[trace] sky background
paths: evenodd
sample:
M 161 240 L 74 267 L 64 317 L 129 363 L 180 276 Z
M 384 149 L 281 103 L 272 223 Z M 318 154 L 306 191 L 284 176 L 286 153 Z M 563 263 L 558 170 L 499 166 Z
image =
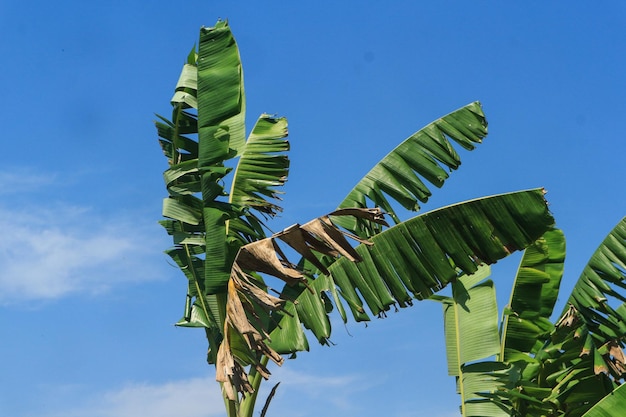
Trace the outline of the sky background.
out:
M 565 276 L 556 310 L 560 310 L 581 270 L 599 243 L 626 213 L 624 118 L 626 111 L 626 4 L 618 1 L 587 2 L 403 1 L 230 2 L 222 1 L 5 1 L 0 2 L 0 79 L 3 158 L 0 173 L 0 415 L 16 417 L 204 417 L 225 415 L 212 368 L 205 364 L 206 344 L 203 331 L 172 326 L 182 316 L 187 279 L 161 253 L 172 243 L 158 224 L 165 190 L 161 174 L 167 168 L 153 125 L 156 113 L 170 116 L 169 101 L 187 54 L 198 39 L 199 28 L 227 18 L 238 42 L 244 67 L 249 127 L 260 113 L 275 113 L 289 118 L 292 163 L 282 216 L 270 225 L 276 230 L 330 212 L 371 166 L 412 133 L 439 117 L 479 99 L 489 121 L 490 134 L 475 152 L 462 152 L 463 165 L 423 208 L 428 210 L 471 198 L 545 186 L 551 209 L 569 242 Z M 441 308 L 433 302 L 424 302 L 367 325 L 335 321 L 332 348 L 316 346 L 274 371 L 271 382 L 282 381 L 268 416 L 418 416 L 449 417 L 459 414 L 454 380 L 446 375 Z M 493 271 L 501 307 L 507 300 L 519 255 L 500 261 Z M 266 383 L 261 394 L 263 399 L 273 383 Z

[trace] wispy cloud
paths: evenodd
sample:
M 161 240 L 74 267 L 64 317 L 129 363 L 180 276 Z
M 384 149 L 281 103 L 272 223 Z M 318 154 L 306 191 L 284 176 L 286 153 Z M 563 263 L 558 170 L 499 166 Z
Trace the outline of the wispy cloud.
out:
M 313 394 L 319 391 L 321 386 L 335 387 L 333 388 L 350 386 L 354 382 L 361 378 L 357 375 L 334 375 L 330 376 L 324 375 L 316 375 L 294 371 L 288 368 L 288 363 L 283 367 L 274 369 L 271 378 L 273 380 L 283 380 L 297 388 L 299 390 L 304 390 Z
M 207 417 L 224 415 L 224 404 L 216 383 L 210 377 L 166 382 L 161 384 L 147 383 L 136 383 L 127 385 L 117 390 L 112 390 L 90 398 L 77 405 L 75 397 L 71 402 L 68 397 L 69 408 L 61 410 L 50 410 L 37 414 L 43 417 L 135 417 L 139 416 L 162 417 Z
M 131 383 L 119 389 L 100 393 L 85 394 L 84 387 L 53 388 L 56 406 L 43 412 L 37 411 L 39 417 L 134 417 L 146 415 L 152 417 L 208 417 L 225 415 L 224 403 L 217 382 L 210 376 L 157 383 Z M 368 388 L 357 375 L 326 376 L 305 374 L 279 368 L 260 391 L 255 411 L 256 416 L 260 413 L 270 389 L 276 382 L 281 381 L 281 385 L 270 407 L 270 415 L 309 416 L 317 415 L 315 410 L 307 405 L 315 404 L 326 410 L 331 410 L 331 415 L 354 415 L 358 407 L 358 392 Z M 64 407 L 63 402 L 69 406 Z
M 45 410 L 34 410 L 27 416 L 50 417 L 134 417 L 146 415 L 152 417 L 209 417 L 225 415 L 224 405 L 218 385 L 211 376 L 155 383 L 130 383 L 120 388 L 103 392 L 85 393 L 85 387 L 70 386 L 66 387 L 55 386 L 45 395 L 54 397 L 53 405 L 48 404 Z M 269 408 L 269 415 L 297 417 L 308 417 L 323 415 L 361 416 L 378 414 L 387 407 L 388 415 L 400 416 L 428 415 L 442 417 L 451 417 L 459 414 L 452 411 L 445 411 L 443 407 L 430 407 L 426 404 L 422 404 L 423 408 L 416 410 L 414 405 L 405 412 L 380 404 L 380 409 L 370 410 L 363 407 L 363 395 L 375 395 L 374 386 L 382 384 L 363 374 L 337 375 L 317 375 L 281 368 L 274 372 L 271 379 L 262 386 L 255 409 L 255 415 L 259 414 L 271 388 L 277 381 L 281 384 Z M 372 405 L 371 397 L 364 403 Z M 402 399 L 396 398 L 394 405 L 398 403 Z
M 21 167 L 19 168 L 15 168 L 9 171 L 0 171 L 0 184 L 3 184 L 0 188 L 0 195 L 18 194 L 35 190 L 45 186 L 53 184 L 56 180 L 56 175 L 47 173 L 48 174 L 38 173 L 30 169 Z
M 0 304 L 9 304 L 19 301 L 53 299 L 78 292 L 93 294 L 105 291 L 115 285 L 158 278 L 158 274 L 146 259 L 160 253 L 160 248 L 155 247 L 155 239 L 150 237 L 152 231 L 135 219 L 118 217 L 107 218 L 88 209 L 69 205 L 45 206 L 26 205 L 17 210 L 0 206 Z
M 358 399 L 361 394 L 382 382 L 373 378 L 368 378 L 364 375 L 348 374 L 320 375 L 290 370 L 287 363 L 284 367 L 273 370 L 270 380 L 265 383 L 259 393 L 260 400 L 257 406 L 260 410 L 272 386 L 281 381 L 276 397 L 272 400 L 270 415 L 310 416 L 318 415 L 325 410 L 332 415 L 362 415 Z

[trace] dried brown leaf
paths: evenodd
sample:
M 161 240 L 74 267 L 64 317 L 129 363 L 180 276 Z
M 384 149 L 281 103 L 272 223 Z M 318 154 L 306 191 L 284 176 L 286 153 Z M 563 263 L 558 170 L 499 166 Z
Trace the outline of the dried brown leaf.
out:
M 322 264 L 314 253 L 308 243 L 304 233 L 299 224 L 296 224 L 274 235 L 277 238 L 286 243 L 319 269 L 323 273 L 327 275 L 329 273 L 326 267 Z M 316 248 L 320 247 L 313 247 Z
M 257 286 L 253 281 L 253 278 L 247 274 L 236 264 L 233 267 L 233 274 L 231 274 L 231 278 L 235 283 L 237 290 L 245 293 L 248 299 L 254 300 L 255 304 L 259 305 L 266 310 L 273 310 L 282 307 L 286 301 L 271 295 Z
M 330 215 L 337 216 L 350 215 L 387 225 L 380 209 L 342 209 L 314 220 L 302 226 L 294 225 L 265 239 L 250 243 L 241 247 L 234 261 L 227 289 L 226 318 L 224 324 L 224 339 L 219 349 L 216 362 L 217 368 L 216 379 L 223 384 L 223 389 L 228 399 L 236 400 L 239 393 L 244 396 L 252 391 L 245 368 L 234 357 L 230 346 L 231 332 L 237 332 L 259 359 L 264 355 L 280 366 L 285 359 L 268 346 L 269 337 L 258 317 L 258 307 L 270 312 L 282 308 L 285 301 L 267 293 L 266 288 L 248 272 L 255 271 L 276 277 L 291 285 L 299 282 L 306 284 L 304 273 L 289 261 L 277 243 L 277 239 L 284 242 L 317 267 L 322 273 L 329 274 L 314 252 L 335 257 L 343 256 L 354 262 L 359 262 L 361 258 L 345 237 L 347 236 L 361 243 L 370 244 L 370 242 L 348 233 L 335 226 L 330 219 Z M 271 374 L 258 360 L 252 364 L 265 379 Z
M 361 218 L 389 227 L 389 224 L 385 221 L 384 216 L 384 212 L 379 208 L 342 208 L 329 213 L 329 216 L 344 216 L 348 215 L 356 217 Z
M 361 261 L 361 258 L 352 246 L 348 242 L 341 231 L 331 223 L 327 216 L 317 218 L 303 225 L 301 228 L 308 232 L 320 242 L 331 250 L 331 252 L 336 252 L 348 258 L 350 261 L 357 262 Z
M 271 275 L 291 284 L 302 281 L 304 277 L 302 273 L 296 269 L 286 264 L 285 260 L 281 261 L 277 255 L 276 245 L 273 238 L 268 238 L 248 244 L 240 248 L 235 261 L 242 269 L 252 270 Z
M 577 323 L 578 319 L 578 312 L 576 308 L 571 304 L 568 309 L 565 313 L 559 320 L 556 324 L 557 328 L 569 327 L 573 327 Z
M 616 361 L 618 361 L 623 364 L 626 362 L 626 359 L 623 351 L 620 345 L 615 341 L 611 341 L 610 343 L 609 341 L 609 354 L 613 357 L 614 357 Z
M 615 373 L 618 377 L 622 377 L 626 372 L 626 359 L 623 351 L 620 345 L 615 341 L 611 341 L 608 346 L 609 348 L 609 357 L 607 361 Z

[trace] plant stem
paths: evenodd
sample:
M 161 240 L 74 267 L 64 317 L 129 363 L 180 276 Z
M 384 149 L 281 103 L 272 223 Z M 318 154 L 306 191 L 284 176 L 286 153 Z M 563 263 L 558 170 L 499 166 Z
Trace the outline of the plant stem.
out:
M 238 417 L 236 401 L 233 401 L 229 400 L 223 388 L 223 384 L 221 383 L 220 382 L 220 386 L 222 393 L 223 399 L 224 401 L 227 414 L 227 417 Z
M 252 367 L 249 373 L 249 381 L 254 391 L 252 394 L 242 399 L 240 407 L 240 417 L 252 417 L 258 394 L 259 389 L 263 378 L 261 374 L 253 367 Z M 266 366 L 268 362 L 269 358 L 263 355 L 260 361 L 262 366 Z

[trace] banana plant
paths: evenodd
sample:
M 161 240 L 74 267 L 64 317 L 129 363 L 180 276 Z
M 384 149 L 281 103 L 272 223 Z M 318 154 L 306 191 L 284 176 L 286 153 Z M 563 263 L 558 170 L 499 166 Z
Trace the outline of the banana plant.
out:
M 261 381 L 269 377 L 268 361 L 281 365 L 285 356 L 309 349 L 305 329 L 322 344 L 327 344 L 331 333 L 329 314 L 334 310 L 347 322 L 348 310 L 355 321 L 370 320 L 371 316 L 383 316 L 392 306 L 409 307 L 415 299 L 425 299 L 452 282 L 531 244 L 554 224 L 541 188 L 476 199 L 415 216 L 403 222 L 400 218 L 401 209 L 416 211 L 431 196 L 431 185 L 440 187 L 461 162 L 456 147 L 473 150 L 487 135 L 487 123 L 479 102 L 471 103 L 427 125 L 401 143 L 369 171 L 333 212 L 272 234 L 266 223 L 281 212 L 280 189 L 287 179 L 289 168 L 287 119 L 262 113 L 246 139 L 243 75 L 239 51 L 227 21 L 220 21 L 212 28 L 201 28 L 199 44 L 187 57 L 172 98 L 172 118 L 160 117 L 156 124 L 160 144 L 170 166 L 163 174 L 168 194 L 164 200 L 161 223 L 173 240 L 174 246 L 166 251 L 188 279 L 184 313 L 176 325 L 203 328 L 208 341 L 207 362 L 214 365 L 229 416 L 251 417 Z
M 527 353 L 537 348 L 533 343 L 549 334 L 551 326 L 545 326 L 555 301 L 563 271 L 564 249 L 565 240 L 559 229 L 551 229 L 525 250 L 515 281 L 511 299 L 499 329 L 495 287 L 487 266 L 478 274 L 461 277 L 452 284 L 452 296 L 447 297 L 435 295 L 430 298 L 442 303 L 444 314 L 444 329 L 449 375 L 454 376 L 457 383 L 457 391 L 461 397 L 461 415 L 465 417 L 473 416 L 492 417 L 509 416 L 511 406 L 507 400 L 498 398 L 495 394 L 510 386 L 510 380 L 515 374 L 507 360 L 513 356 L 513 351 Z
M 613 229 L 595 252 L 575 285 L 563 311 L 554 324 L 550 320 L 559 291 L 565 256 L 565 242 L 562 232 L 551 229 L 525 251 L 514 284 L 509 303 L 503 312 L 500 330 L 491 325 L 497 318 L 495 307 L 495 292 L 477 291 L 492 284 L 479 277 L 463 277 L 453 284 L 453 297 L 432 297 L 443 303 L 449 370 L 457 379 L 457 386 L 461 399 L 461 416 L 539 416 L 588 417 L 605 416 L 610 407 L 626 407 L 622 386 L 626 375 L 626 361 L 623 349 L 626 338 L 626 293 L 626 217 Z M 464 357 L 458 352 L 472 351 L 472 355 Z
M 624 290 L 626 277 L 626 218 L 624 218 L 610 232 L 591 257 L 574 287 L 561 314 L 541 347 L 537 349 L 532 362 L 520 362 L 521 377 L 515 388 L 505 393 L 515 400 L 514 405 L 524 413 L 524 409 L 544 413 L 548 408 L 553 415 L 570 417 L 595 414 L 594 405 L 613 392 L 626 378 L 625 358 L 623 350 L 626 339 L 626 294 Z M 542 402 L 517 400 L 512 394 L 527 394 L 535 391 Z

